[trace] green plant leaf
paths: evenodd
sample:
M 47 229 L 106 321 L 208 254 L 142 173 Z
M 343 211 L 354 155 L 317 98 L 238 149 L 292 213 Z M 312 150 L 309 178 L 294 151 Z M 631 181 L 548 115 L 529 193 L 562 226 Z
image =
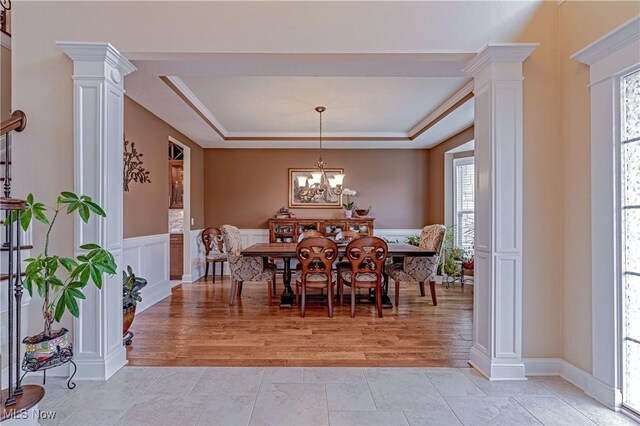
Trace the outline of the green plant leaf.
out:
M 77 195 L 71 192 L 66 191 L 62 191 L 64 192 L 61 192 L 62 197 L 63 197 L 66 199 L 74 200 L 78 200 L 79 199 Z
M 27 197 L 27 200 L 26 200 L 28 204 L 33 204 L 34 202 L 34 198 L 32 193 L 29 193 Z
M 32 210 L 31 208 L 27 208 L 20 216 L 20 222 L 21 228 L 25 231 L 28 229 L 31 222 L 32 216 Z
M 80 248 L 84 250 L 90 250 L 101 249 L 101 246 L 97 244 L 93 243 L 89 243 L 87 244 L 81 245 Z
M 90 215 L 90 211 L 88 207 L 84 204 L 81 203 L 79 207 L 79 214 L 82 220 L 86 223 L 88 222 Z
M 23 282 L 23 284 L 25 289 L 26 289 L 30 296 L 32 296 L 33 286 L 33 282 L 31 278 L 31 277 L 26 276 Z
M 55 317 L 55 321 L 59 322 L 61 319 L 64 313 L 66 304 L 65 301 L 64 297 L 60 297 L 55 308 L 54 317 Z
M 58 262 L 68 271 L 70 272 L 74 269 L 73 268 L 77 266 L 77 262 L 72 259 L 64 257 L 60 257 L 62 258 L 58 258 Z
M 77 288 L 67 287 L 67 290 L 66 290 L 69 294 L 78 299 L 86 299 L 85 295 L 79 290 Z
M 90 270 L 91 272 L 91 276 L 92 280 L 98 289 L 101 289 L 102 285 L 102 273 L 100 269 L 99 268 L 95 266 L 91 266 Z
M 98 215 L 104 217 L 106 217 L 106 213 L 99 205 L 92 201 L 88 200 L 89 201 L 85 201 L 86 206 L 93 212 Z
M 64 297 L 65 303 L 71 314 L 75 317 L 79 317 L 80 312 L 79 311 L 79 306 L 76 300 L 72 294 L 66 291 L 65 290 Z

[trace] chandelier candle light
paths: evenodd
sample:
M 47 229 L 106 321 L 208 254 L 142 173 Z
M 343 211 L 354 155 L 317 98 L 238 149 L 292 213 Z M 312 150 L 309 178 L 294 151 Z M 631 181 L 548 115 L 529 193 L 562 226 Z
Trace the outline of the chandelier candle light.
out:
M 325 170 L 327 165 L 323 160 L 322 155 L 322 113 L 327 109 L 323 106 L 319 106 L 314 109 L 320 114 L 319 125 L 319 159 L 315 164 L 317 171 L 311 173 L 311 180 L 306 176 L 298 176 L 297 178 L 301 196 L 311 198 L 325 194 L 330 193 L 334 194 L 338 197 L 343 191 L 342 187 L 344 174 L 335 174 L 330 179 L 327 175 Z

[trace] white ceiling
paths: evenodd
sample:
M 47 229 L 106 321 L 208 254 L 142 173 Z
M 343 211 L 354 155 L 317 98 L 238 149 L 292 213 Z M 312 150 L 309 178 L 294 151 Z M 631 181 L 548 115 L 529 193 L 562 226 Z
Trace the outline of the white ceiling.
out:
M 190 77 L 181 79 L 228 132 L 239 133 L 282 132 L 309 133 L 318 131 L 318 115 L 313 109 L 321 104 L 328 109 L 323 115 L 324 121 L 323 129 L 328 133 L 337 132 L 359 133 L 380 132 L 407 132 L 467 82 L 467 78 L 405 77 Z
M 214 50 L 219 41 L 211 40 L 211 48 L 198 52 L 143 54 L 127 53 L 139 70 L 126 78 L 125 85 L 130 97 L 204 147 L 316 148 L 317 141 L 305 139 L 317 135 L 318 115 L 313 108 L 318 105 L 326 106 L 324 131 L 338 140 L 326 142 L 329 148 L 424 148 L 433 146 L 473 124 L 473 98 L 442 119 L 439 115 L 461 97 L 462 88 L 471 80 L 462 72 L 465 65 L 481 47 L 489 43 L 512 42 L 524 27 L 539 5 L 539 1 L 433 2 L 339 3 L 310 3 L 298 2 L 268 3 L 285 15 L 276 14 L 270 19 L 283 21 L 265 33 L 264 45 L 253 53 L 239 47 L 236 51 Z M 303 41 L 311 43 L 313 10 L 318 7 L 327 32 L 313 41 L 315 53 L 304 52 L 295 47 Z M 329 9 L 359 11 L 352 27 L 345 26 L 343 14 L 331 14 Z M 238 23 L 251 31 L 264 23 L 250 12 Z M 280 35 L 288 37 L 290 49 L 277 51 L 268 48 Z M 241 43 L 244 39 L 235 29 L 228 32 L 235 35 L 230 44 Z M 406 138 L 428 124 L 428 129 L 412 140 Z M 174 85 L 173 90 L 159 76 L 169 76 Z M 339 32 L 343 44 L 337 43 L 331 28 Z M 297 18 L 308 26 L 291 26 Z M 376 28 L 379 37 L 372 37 L 368 28 Z M 210 7 L 224 9 L 226 3 Z M 356 51 L 347 46 L 361 46 Z M 193 15 L 194 22 L 203 20 Z M 346 39 L 344 31 L 352 31 Z

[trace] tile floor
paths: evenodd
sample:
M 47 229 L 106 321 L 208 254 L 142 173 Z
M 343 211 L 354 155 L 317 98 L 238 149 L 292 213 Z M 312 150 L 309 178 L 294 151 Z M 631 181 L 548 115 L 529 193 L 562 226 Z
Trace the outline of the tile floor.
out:
M 461 424 L 482 425 L 510 424 L 583 425 L 635 424 L 630 418 L 607 409 L 564 380 L 558 377 L 536 377 L 524 382 L 489 382 L 472 369 L 434 368 L 339 368 L 167 367 L 126 367 L 106 382 L 79 382 L 76 389 L 67 391 L 63 378 L 48 378 L 45 398 L 40 405 L 41 410 L 56 410 L 56 419 L 41 424 L 86 425 L 294 425 L 457 425 Z M 34 376 L 25 380 L 36 384 L 40 379 Z

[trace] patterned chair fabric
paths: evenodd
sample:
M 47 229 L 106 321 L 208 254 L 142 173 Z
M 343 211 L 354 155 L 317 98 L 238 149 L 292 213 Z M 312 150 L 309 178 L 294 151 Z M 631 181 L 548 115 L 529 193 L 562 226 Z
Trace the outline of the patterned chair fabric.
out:
M 241 255 L 242 245 L 239 231 L 237 227 L 230 225 L 223 225 L 221 228 L 224 244 L 227 248 L 227 252 L 231 273 L 232 280 L 237 281 L 272 281 L 277 266 L 270 264 L 265 267 L 262 259 L 254 257 L 246 257 Z
M 311 273 L 307 275 L 307 282 L 322 282 L 326 281 L 327 277 L 326 273 Z M 295 274 L 295 281 L 302 283 L 302 271 L 298 270 Z M 332 282 L 336 282 L 336 271 L 332 271 L 331 276 Z
M 377 279 L 377 275 L 374 273 L 357 273 L 356 277 L 358 281 L 367 282 L 375 282 Z M 340 272 L 341 277 L 346 283 L 351 283 L 352 272 L 351 270 L 341 269 Z
M 408 281 L 425 282 L 435 280 L 437 268 L 446 230 L 445 225 L 431 225 L 423 227 L 421 234 L 420 248 L 430 251 L 435 251 L 437 255 L 430 257 L 405 257 L 402 263 L 394 263 L 386 267 L 386 271 L 387 275 L 397 281 Z

